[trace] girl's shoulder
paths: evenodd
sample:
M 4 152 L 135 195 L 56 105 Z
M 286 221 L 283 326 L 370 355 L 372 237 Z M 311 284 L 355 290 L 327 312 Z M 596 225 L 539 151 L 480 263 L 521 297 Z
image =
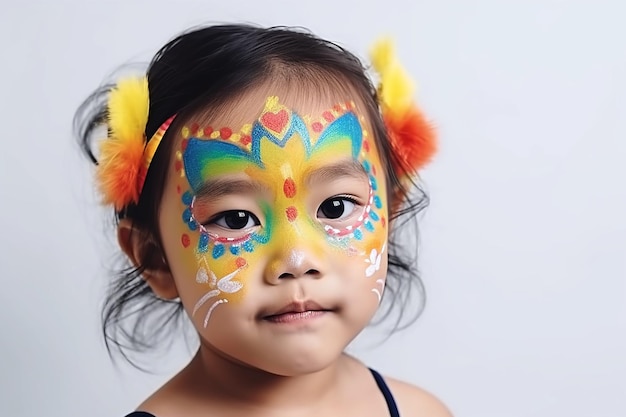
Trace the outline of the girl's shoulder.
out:
M 432 394 L 420 388 L 405 382 L 393 378 L 385 377 L 385 380 L 396 401 L 399 411 L 400 416 L 405 417 L 453 417 L 451 411 L 437 398 Z
M 430 393 L 422 389 L 402 381 L 391 378 L 383 377 L 398 406 L 400 416 L 405 417 L 453 417 L 449 409 L 438 399 Z M 149 413 L 140 411 L 136 411 L 127 415 L 126 417 L 158 417 Z

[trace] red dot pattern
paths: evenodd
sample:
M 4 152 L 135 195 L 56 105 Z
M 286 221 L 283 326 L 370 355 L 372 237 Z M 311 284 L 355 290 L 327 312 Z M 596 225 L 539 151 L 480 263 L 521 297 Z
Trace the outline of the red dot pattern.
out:
M 249 135 L 242 135 L 239 140 L 241 144 L 245 146 L 251 143 L 251 136 Z
M 291 177 L 288 177 L 284 182 L 283 189 L 284 193 L 287 198 L 291 198 L 295 197 L 297 191 L 296 189 L 296 185 L 294 181 Z
M 236 266 L 239 268 L 241 268 L 247 265 L 247 261 L 243 258 L 242 257 L 238 257 L 235 262 L 236 262 Z
M 232 134 L 232 130 L 229 128 L 225 128 L 227 127 L 220 129 L 220 135 L 222 139 L 228 139 L 230 138 Z
M 183 246 L 183 247 L 187 248 L 190 244 L 190 238 L 187 234 L 183 234 L 181 238 L 181 242 Z
M 298 213 L 296 208 L 293 206 L 291 206 L 286 209 L 286 211 L 287 219 L 291 222 L 295 221 L 297 217 Z
M 314 132 L 315 131 L 317 133 L 321 132 L 323 128 L 323 125 L 319 122 L 313 122 L 311 126 Z

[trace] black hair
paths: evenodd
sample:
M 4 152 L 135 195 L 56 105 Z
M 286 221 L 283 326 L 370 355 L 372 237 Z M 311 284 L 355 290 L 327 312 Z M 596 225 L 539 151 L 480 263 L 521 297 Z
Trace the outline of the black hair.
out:
M 405 327 L 417 319 L 423 308 L 425 298 L 424 289 L 417 268 L 417 227 L 415 214 L 425 208 L 428 202 L 427 196 L 415 182 L 407 184 L 398 177 L 393 167 L 401 166 L 403 162 L 391 149 L 381 113 L 377 92 L 362 62 L 354 55 L 336 44 L 319 38 L 304 29 L 280 27 L 264 28 L 249 25 L 218 25 L 193 29 L 176 37 L 159 50 L 147 68 L 150 102 L 148 122 L 144 133 L 150 138 L 165 120 L 176 113 L 177 117 L 163 139 L 152 161 L 139 201 L 116 213 L 116 219 L 128 218 L 152 245 L 148 245 L 139 267 L 132 267 L 124 256 L 124 264 L 111 283 L 102 310 L 102 331 L 109 354 L 115 349 L 134 365 L 128 354 L 147 351 L 166 342 L 172 328 L 184 322 L 181 302 L 158 299 L 142 277 L 142 272 L 154 266 L 162 257 L 158 221 L 159 208 L 167 172 L 167 166 L 174 142 L 171 137 L 177 122 L 208 108 L 215 107 L 286 70 L 305 76 L 315 75 L 348 85 L 360 97 L 372 127 L 388 182 L 389 200 L 397 202 L 389 215 L 394 227 L 390 229 L 388 249 L 389 267 L 381 320 L 396 313 L 392 331 Z M 75 133 L 84 152 L 93 163 L 97 164 L 97 158 L 92 149 L 96 130 L 107 123 L 106 97 L 114 84 L 107 84 L 98 89 L 83 102 L 74 118 Z M 414 246 L 408 242 L 399 243 L 401 232 L 404 238 L 415 238 Z M 407 316 L 406 310 L 410 303 L 414 312 Z

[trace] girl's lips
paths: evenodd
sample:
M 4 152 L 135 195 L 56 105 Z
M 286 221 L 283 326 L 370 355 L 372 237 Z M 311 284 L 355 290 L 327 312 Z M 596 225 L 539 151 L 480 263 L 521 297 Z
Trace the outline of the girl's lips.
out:
M 279 315 L 285 313 L 302 312 L 306 311 L 323 310 L 327 310 L 314 301 L 294 301 L 278 309 L 266 311 L 262 315 L 263 318 L 270 316 Z
M 332 310 L 330 310 L 325 308 L 313 301 L 306 301 L 304 302 L 292 302 L 277 310 L 261 315 L 263 320 L 275 323 L 292 323 L 304 321 L 320 317 Z
M 317 318 L 323 316 L 329 312 L 326 310 L 305 310 L 307 311 L 293 312 L 288 312 L 275 315 L 271 315 L 263 318 L 265 320 L 274 323 L 280 324 L 284 324 L 295 323 L 309 320 Z

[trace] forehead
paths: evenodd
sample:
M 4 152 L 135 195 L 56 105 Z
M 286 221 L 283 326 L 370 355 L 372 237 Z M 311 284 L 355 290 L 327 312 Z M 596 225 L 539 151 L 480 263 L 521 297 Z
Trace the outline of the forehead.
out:
M 252 168 L 265 170 L 279 168 L 292 171 L 294 165 L 303 168 L 308 162 L 312 165 L 321 165 L 343 159 L 354 160 L 358 159 L 364 133 L 353 102 L 340 103 L 325 111 L 318 117 L 302 116 L 280 103 L 276 95 L 267 98 L 264 108 L 257 120 L 250 124 L 246 124 L 236 132 L 227 127 L 217 129 L 195 125 L 183 128 L 182 162 L 191 186 L 195 189 L 200 186 L 206 178 L 220 175 L 245 171 L 250 175 Z
M 190 118 L 182 127 L 178 136 L 177 155 L 179 170 L 185 170 L 192 189 L 199 185 L 209 176 L 229 173 L 255 165 L 259 168 L 272 167 L 277 168 L 291 162 L 301 164 L 306 161 L 316 162 L 344 158 L 357 159 L 361 145 L 368 133 L 368 123 L 353 95 L 346 98 L 347 94 L 323 97 L 318 93 L 306 97 L 302 94 L 288 94 L 281 98 L 262 90 L 233 99 L 227 103 Z
M 210 126 L 209 132 L 213 134 L 213 138 L 223 138 L 212 132 L 223 130 L 228 136 L 228 132 L 238 133 L 258 120 L 267 109 L 267 101 L 269 97 L 279 97 L 280 104 L 292 112 L 297 114 L 303 118 L 310 128 L 315 119 L 321 118 L 324 114 L 342 103 L 352 103 L 356 113 L 363 128 L 369 130 L 369 123 L 362 100 L 352 87 L 335 79 L 313 80 L 302 82 L 289 78 L 281 85 L 280 80 L 273 80 L 258 87 L 232 96 L 225 100 L 202 109 L 186 119 L 181 132 L 185 133 L 184 126 L 189 129 L 188 135 L 194 133 L 207 133 L 203 130 Z M 185 139 L 185 134 L 176 136 L 179 142 Z

